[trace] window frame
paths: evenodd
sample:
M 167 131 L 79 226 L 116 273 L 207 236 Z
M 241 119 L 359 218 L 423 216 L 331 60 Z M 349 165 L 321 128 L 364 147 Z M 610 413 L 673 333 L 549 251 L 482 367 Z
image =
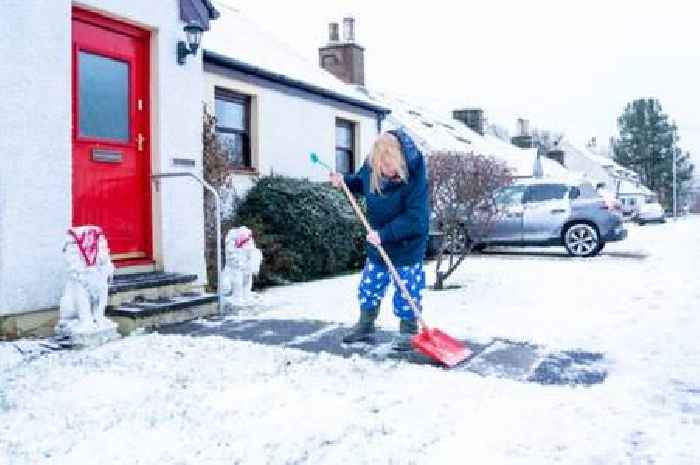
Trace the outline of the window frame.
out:
M 494 201 L 496 205 L 500 208 L 504 207 L 519 206 L 524 204 L 525 196 L 528 190 L 528 186 L 514 184 L 512 185 L 506 186 L 496 190 L 494 194 Z M 519 199 L 515 202 L 509 202 L 507 203 L 501 200 L 507 191 L 522 191 L 522 194 Z M 508 195 L 508 199 L 513 199 L 512 195 Z
M 345 152 L 349 160 L 349 170 L 348 175 L 354 173 L 356 168 L 355 164 L 356 142 L 356 123 L 350 120 L 338 117 L 336 117 L 335 131 L 335 160 L 336 168 L 338 165 L 338 151 Z M 350 148 L 338 146 L 337 139 L 337 132 L 340 127 L 345 127 L 346 129 L 350 129 Z
M 96 47 L 90 47 L 82 45 L 76 47 L 74 60 L 75 72 L 75 79 L 73 91 L 75 96 L 75 106 L 73 122 L 75 140 L 86 143 L 93 143 L 97 144 L 102 143 L 118 146 L 128 147 L 135 145 L 135 131 L 133 127 L 135 123 L 134 96 L 134 88 L 136 87 L 133 58 L 126 54 L 120 53 L 108 53 Z M 126 139 L 117 139 L 81 134 L 82 126 L 81 119 L 81 109 L 82 101 L 80 79 L 81 72 L 80 65 L 80 54 L 83 53 L 98 56 L 102 58 L 124 63 L 128 65 L 127 80 L 128 87 L 127 92 L 127 126 L 128 134 Z
M 251 124 L 252 102 L 252 96 L 217 86 L 214 92 L 214 103 L 216 109 L 216 101 L 220 100 L 243 105 L 244 111 L 244 128 L 243 130 L 226 126 L 219 125 L 218 117 L 216 120 L 215 133 L 234 134 L 243 136 L 243 165 L 237 165 L 227 159 L 229 163 L 235 170 L 244 171 L 255 171 L 252 154 L 252 135 Z

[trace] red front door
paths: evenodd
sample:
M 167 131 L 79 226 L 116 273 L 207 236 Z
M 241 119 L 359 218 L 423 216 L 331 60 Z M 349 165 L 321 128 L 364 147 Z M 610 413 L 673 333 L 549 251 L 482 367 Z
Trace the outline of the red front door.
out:
M 103 228 L 114 260 L 148 259 L 152 256 L 151 235 L 150 164 L 149 130 L 148 68 L 149 32 L 118 22 L 81 9 L 74 8 L 72 22 L 73 130 L 73 179 L 73 225 L 97 225 Z

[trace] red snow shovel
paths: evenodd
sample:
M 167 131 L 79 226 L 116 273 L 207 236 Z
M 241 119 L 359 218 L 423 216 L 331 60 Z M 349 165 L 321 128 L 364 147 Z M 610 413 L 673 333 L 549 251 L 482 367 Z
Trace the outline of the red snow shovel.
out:
M 422 312 L 407 290 L 392 262 L 381 244 L 376 246 L 395 283 L 399 288 L 402 296 L 409 304 L 421 327 L 420 332 L 412 338 L 411 342 L 413 347 L 419 352 L 449 367 L 453 367 L 467 358 L 472 353 L 465 345 L 438 329 L 428 327 L 422 316 Z M 345 183 L 341 182 L 342 187 L 356 214 L 368 232 L 373 231 L 365 216 L 357 204 L 354 197 Z M 312 162 L 320 165 L 333 172 L 332 168 L 321 161 L 315 153 L 311 153 L 310 157 Z

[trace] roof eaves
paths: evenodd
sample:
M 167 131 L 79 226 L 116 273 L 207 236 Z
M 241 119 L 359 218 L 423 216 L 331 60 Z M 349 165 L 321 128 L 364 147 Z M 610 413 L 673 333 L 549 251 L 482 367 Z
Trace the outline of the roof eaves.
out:
M 225 68 L 237 71 L 290 87 L 298 89 L 343 103 L 351 105 L 371 111 L 375 113 L 385 115 L 391 113 L 390 109 L 332 91 L 328 89 L 261 68 L 209 50 L 204 49 L 203 54 L 204 62 L 221 66 Z

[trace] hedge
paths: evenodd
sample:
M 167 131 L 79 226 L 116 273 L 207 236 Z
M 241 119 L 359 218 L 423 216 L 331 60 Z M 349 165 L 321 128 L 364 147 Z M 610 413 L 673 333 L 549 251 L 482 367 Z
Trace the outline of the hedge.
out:
M 256 244 L 262 251 L 264 260 L 255 286 L 262 286 L 315 279 L 361 268 L 365 257 L 365 233 L 343 193 L 328 184 L 276 175 L 260 177 L 238 208 L 233 223 L 225 225 L 227 229 L 236 225 L 245 225 L 253 231 Z

